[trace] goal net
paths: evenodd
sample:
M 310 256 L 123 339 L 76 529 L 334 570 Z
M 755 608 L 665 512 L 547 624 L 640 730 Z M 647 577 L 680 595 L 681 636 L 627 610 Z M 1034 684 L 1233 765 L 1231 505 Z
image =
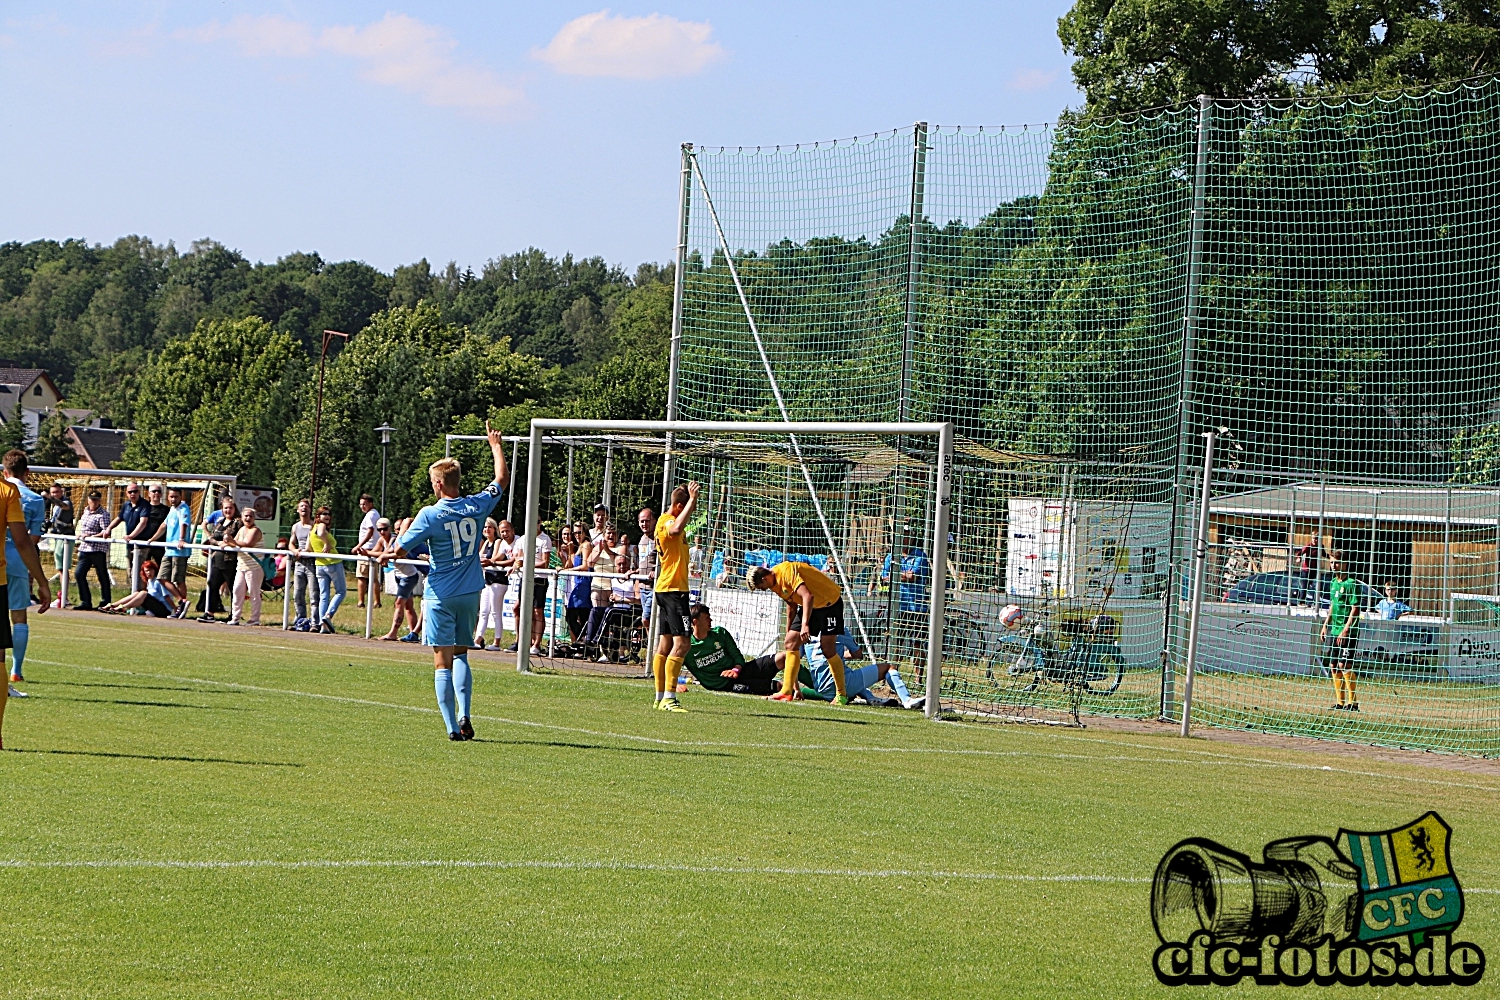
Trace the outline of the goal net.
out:
M 975 603 L 952 602 L 978 622 L 945 623 L 951 702 L 1005 718 L 1089 714 L 1181 717 L 1204 431 L 1219 431 L 1223 448 L 1211 476 L 1203 645 L 1194 716 L 1217 725 L 1479 754 L 1500 755 L 1500 684 L 1491 662 L 1456 652 L 1483 647 L 1455 594 L 1495 595 L 1500 516 L 1490 496 L 1500 482 L 1500 392 L 1494 264 L 1500 241 L 1500 82 L 1487 79 L 1413 93 L 1294 102 L 1205 100 L 1126 117 L 1009 130 L 918 126 L 858 139 L 793 146 L 684 148 L 674 415 L 687 419 L 940 421 L 954 425 L 953 568 Z M 1361 587 L 1359 644 L 1339 668 L 1318 643 L 1333 610 L 1325 590 L 1338 557 Z M 900 523 L 920 521 L 920 467 L 882 479 L 888 546 Z M 1384 620 L 1374 606 L 1388 582 L 1411 613 Z M 1025 611 L 1032 632 L 997 624 L 1011 604 Z M 1334 685 L 1334 670 L 1354 673 L 1356 690 Z M 758 532 L 776 537 L 776 506 Z M 1269 635 L 1292 622 L 1295 639 Z
M 937 661 L 930 653 L 934 631 L 941 637 L 945 591 L 933 589 L 932 580 L 946 577 L 949 526 L 944 500 L 951 488 L 951 433 L 947 425 L 879 423 L 673 422 L 535 420 L 532 438 L 536 459 L 526 461 L 524 494 L 528 534 L 559 509 L 559 480 L 547 470 L 571 447 L 575 477 L 586 445 L 591 463 L 603 446 L 652 461 L 657 479 L 645 503 L 660 512 L 670 487 L 696 480 L 701 486 L 696 510 L 687 528 L 691 591 L 735 637 L 742 652 L 749 658 L 779 650 L 786 631 L 786 605 L 773 594 L 748 588 L 744 572 L 751 566 L 773 567 L 785 561 L 807 563 L 840 585 L 847 631 L 867 662 L 885 662 L 903 656 L 915 684 L 922 686 Z M 912 522 L 893 521 L 887 481 L 898 475 L 910 480 L 911 509 L 920 513 Z M 895 560 L 896 593 L 900 593 L 903 557 L 912 567 L 905 602 L 890 607 L 891 545 L 905 546 Z M 640 536 L 634 508 L 627 522 L 615 514 L 609 522 L 627 544 Z M 521 585 L 523 632 L 529 589 Z

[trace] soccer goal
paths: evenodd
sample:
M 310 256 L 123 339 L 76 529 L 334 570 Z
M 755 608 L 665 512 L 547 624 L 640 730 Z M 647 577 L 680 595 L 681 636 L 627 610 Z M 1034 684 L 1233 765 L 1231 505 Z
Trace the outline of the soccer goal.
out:
M 917 667 L 927 694 L 926 713 L 938 714 L 943 649 L 945 588 L 931 583 L 947 579 L 954 431 L 949 423 L 849 422 L 727 422 L 536 419 L 532 421 L 525 484 L 525 538 L 535 540 L 545 511 L 558 509 L 558 476 L 547 474 L 547 463 L 564 460 L 559 446 L 584 440 L 607 441 L 614 454 L 658 454 L 661 488 L 648 496 L 657 511 L 672 487 L 694 479 L 700 483 L 698 510 L 689 527 L 691 589 L 735 635 L 747 657 L 770 651 L 784 633 L 785 612 L 769 593 L 749 591 L 742 576 L 746 567 L 790 561 L 809 562 L 838 583 L 845 599 L 846 625 L 863 656 L 872 661 L 887 657 L 894 646 L 920 646 Z M 533 589 L 538 572 L 534 550 L 527 560 L 517 609 L 518 670 L 529 670 Z M 890 504 L 886 483 L 894 476 L 903 476 L 923 498 L 919 515 L 902 523 Z M 917 548 L 926 564 L 902 579 L 902 557 Z M 905 604 L 889 600 L 905 584 Z

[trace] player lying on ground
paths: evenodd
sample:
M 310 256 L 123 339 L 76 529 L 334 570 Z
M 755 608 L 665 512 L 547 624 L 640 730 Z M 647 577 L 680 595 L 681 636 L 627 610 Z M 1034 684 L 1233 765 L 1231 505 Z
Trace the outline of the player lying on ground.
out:
M 926 699 L 921 696 L 913 698 L 897 668 L 891 664 L 866 662 L 859 666 L 848 666 L 863 659 L 863 653 L 850 633 L 846 630 L 835 637 L 835 647 L 844 666 L 845 687 L 849 698 L 862 697 L 873 706 L 882 702 L 869 690 L 876 682 L 885 681 L 897 695 L 903 708 L 912 709 L 921 707 Z M 803 676 L 810 675 L 810 680 L 800 681 L 808 688 L 800 693 L 833 702 L 838 693 L 830 666 L 819 645 L 810 643 L 803 649 L 808 666 L 799 672 Z
M 778 652 L 747 660 L 739 649 L 733 635 L 726 629 L 713 625 L 711 611 L 706 605 L 699 603 L 691 607 L 692 633 L 688 655 L 684 665 L 705 689 L 757 695 L 769 695 L 775 690 L 774 677 L 782 668 L 786 653 Z M 802 673 L 805 683 L 812 685 L 812 676 L 803 668 Z
M 771 590 L 788 603 L 789 623 L 785 638 L 786 666 L 781 692 L 773 696 L 776 700 L 791 700 L 795 697 L 798 669 L 801 663 L 803 647 L 816 635 L 822 652 L 829 663 L 836 692 L 834 704 L 848 705 L 843 661 L 837 650 L 835 637 L 844 631 L 842 591 L 826 574 L 807 564 L 785 561 L 768 570 L 763 566 L 751 567 L 747 572 L 747 582 L 752 590 Z
M 435 694 L 450 740 L 471 740 L 475 734 L 470 720 L 472 676 L 467 656 L 477 625 L 481 592 L 485 585 L 479 557 L 481 527 L 510 483 L 501 433 L 485 425 L 493 460 L 494 480 L 478 494 L 461 496 L 461 463 L 448 457 L 431 464 L 428 475 L 438 502 L 423 508 L 391 549 L 380 556 L 382 564 L 407 557 L 414 548 L 425 543 L 429 554 L 429 567 L 423 604 L 422 643 L 434 648 Z
M 695 509 L 700 484 L 691 481 L 686 487 L 679 486 L 672 491 L 670 508 L 657 522 L 655 534 L 658 569 L 654 590 L 654 602 L 659 611 L 660 634 L 653 660 L 656 706 L 660 711 L 685 712 L 675 696 L 675 686 L 690 648 L 691 625 L 689 615 L 688 556 L 684 532 Z

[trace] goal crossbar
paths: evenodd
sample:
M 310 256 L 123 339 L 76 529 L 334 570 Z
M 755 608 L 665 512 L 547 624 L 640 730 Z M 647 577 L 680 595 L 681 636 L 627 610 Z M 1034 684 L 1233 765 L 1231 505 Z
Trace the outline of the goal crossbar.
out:
M 931 544 L 932 575 L 930 584 L 925 712 L 929 718 L 938 716 L 952 483 L 954 430 L 949 422 L 876 422 L 619 420 L 540 418 L 531 421 L 529 442 L 525 526 L 527 552 L 517 610 L 517 670 L 529 672 L 536 539 L 540 520 L 540 492 L 544 439 L 553 432 L 566 431 L 624 432 L 666 434 L 735 434 L 755 436 L 782 435 L 863 434 L 886 436 L 929 437 L 935 439 L 937 476 Z M 829 547 L 842 587 L 854 603 L 839 553 L 829 537 Z

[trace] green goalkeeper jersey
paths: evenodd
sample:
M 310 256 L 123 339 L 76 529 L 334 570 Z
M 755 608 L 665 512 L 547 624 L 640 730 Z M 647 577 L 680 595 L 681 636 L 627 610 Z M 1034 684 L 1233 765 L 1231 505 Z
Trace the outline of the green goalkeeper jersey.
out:
M 1328 621 L 1329 634 L 1336 635 L 1343 630 L 1352 613 L 1359 605 L 1359 584 L 1352 578 L 1347 577 L 1342 580 L 1334 579 L 1330 585 L 1330 611 Z M 1355 621 L 1349 626 L 1351 632 L 1358 629 L 1360 624 L 1356 615 Z
M 744 659 L 732 635 L 725 628 L 714 626 L 704 640 L 691 639 L 689 652 L 684 665 L 706 690 L 727 690 L 733 685 L 733 680 L 722 676 L 723 672 L 743 664 Z

